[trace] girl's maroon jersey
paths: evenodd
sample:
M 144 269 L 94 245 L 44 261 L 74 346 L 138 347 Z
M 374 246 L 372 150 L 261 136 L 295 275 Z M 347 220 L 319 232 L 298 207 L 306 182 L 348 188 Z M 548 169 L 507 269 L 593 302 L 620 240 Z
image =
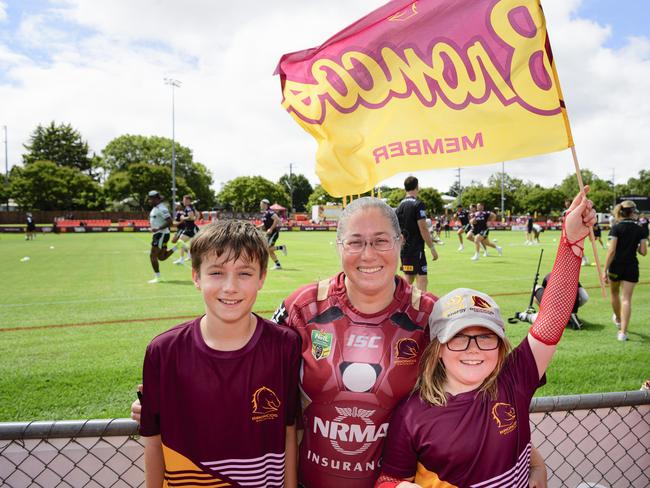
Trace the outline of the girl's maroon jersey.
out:
M 392 303 L 380 313 L 370 315 L 361 313 L 350 304 L 346 294 L 344 273 L 330 279 L 300 288 L 285 301 L 273 317 L 276 322 L 287 325 L 298 332 L 302 341 L 302 364 L 300 379 L 304 436 L 300 447 L 299 480 L 308 488 L 359 488 L 372 487 L 380 471 L 382 446 L 387 432 L 389 417 L 396 404 L 411 391 L 417 378 L 419 357 L 429 341 L 428 319 L 436 299 L 432 294 L 423 294 L 396 276 L 396 289 Z
M 286 426 L 294 423 L 298 401 L 297 386 L 300 357 L 299 337 L 291 330 L 279 327 L 258 317 L 256 329 L 248 343 L 241 349 L 229 352 L 213 350 L 206 345 L 200 333 L 200 317 L 170 329 L 152 340 L 146 351 L 143 374 L 144 391 L 140 432 L 144 436 L 161 435 L 165 464 L 165 486 L 258 487 L 281 487 L 284 483 Z

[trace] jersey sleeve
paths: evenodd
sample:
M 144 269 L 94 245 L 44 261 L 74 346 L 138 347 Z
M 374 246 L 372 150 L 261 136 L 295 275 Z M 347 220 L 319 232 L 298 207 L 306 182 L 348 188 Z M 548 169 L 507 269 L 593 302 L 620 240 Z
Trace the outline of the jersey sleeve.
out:
M 141 418 L 139 432 L 141 436 L 153 436 L 160 435 L 160 358 L 158 349 L 151 344 L 148 345 L 145 355 L 143 369 L 143 389 Z
M 617 238 L 619 237 L 619 226 L 617 225 L 615 225 L 611 227 L 611 228 L 608 235 L 608 239 Z
M 287 384 L 286 407 L 286 425 L 294 425 L 298 416 L 299 404 L 299 376 L 301 357 L 301 340 L 297 333 L 292 333 L 289 349 L 288 374 L 289 376 Z
M 518 392 L 528 398 L 532 398 L 536 390 L 547 382 L 545 373 L 540 380 L 535 359 L 528 341 L 528 337 L 525 337 L 519 345 L 509 354 L 500 376 L 500 379 L 506 382 L 510 382 L 512 389 Z
M 649 236 L 649 231 L 648 227 L 641 227 L 641 240 L 648 240 Z
M 382 473 L 398 478 L 403 479 L 409 478 L 415 475 L 417 467 L 417 453 L 414 447 L 412 436 L 408 428 L 407 420 L 408 416 L 408 402 L 403 402 L 397 408 L 391 418 L 383 453 L 382 469 Z
M 417 208 L 417 220 L 421 220 L 427 218 L 426 210 L 423 202 L 422 201 L 418 201 Z

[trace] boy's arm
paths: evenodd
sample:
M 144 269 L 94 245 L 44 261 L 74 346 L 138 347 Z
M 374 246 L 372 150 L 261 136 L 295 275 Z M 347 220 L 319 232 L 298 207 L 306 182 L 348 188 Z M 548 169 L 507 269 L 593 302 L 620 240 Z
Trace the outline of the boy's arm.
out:
M 543 376 L 550 362 L 570 316 L 577 292 L 584 238 L 589 234 L 589 230 L 596 220 L 592 202 L 585 197 L 590 187 L 585 186 L 584 192 L 578 193 L 568 210 L 563 227 L 563 233 L 558 248 L 558 252 L 548 285 L 543 296 L 538 317 L 531 328 L 528 335 L 528 341 L 536 363 L 539 377 Z
M 296 424 L 286 426 L 285 455 L 285 488 L 297 488 L 297 462 L 298 452 L 297 445 Z
M 160 488 L 163 486 L 164 476 L 164 469 L 165 469 L 161 438 L 160 434 L 155 436 L 147 437 L 142 437 L 144 445 L 145 480 L 146 488 Z

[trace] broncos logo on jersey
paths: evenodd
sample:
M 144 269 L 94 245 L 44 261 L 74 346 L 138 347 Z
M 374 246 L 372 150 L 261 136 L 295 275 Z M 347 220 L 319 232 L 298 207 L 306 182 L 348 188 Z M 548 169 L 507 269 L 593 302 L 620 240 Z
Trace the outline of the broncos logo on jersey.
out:
M 491 412 L 494 420 L 498 428 L 500 433 L 504 435 L 507 434 L 515 429 L 517 425 L 515 408 L 511 405 L 507 403 L 503 403 L 499 402 L 494 405 Z
M 275 418 L 277 418 L 281 403 L 275 392 L 269 388 L 264 386 L 257 389 L 253 394 L 251 402 L 252 408 L 253 420 L 257 421 L 268 420 Z

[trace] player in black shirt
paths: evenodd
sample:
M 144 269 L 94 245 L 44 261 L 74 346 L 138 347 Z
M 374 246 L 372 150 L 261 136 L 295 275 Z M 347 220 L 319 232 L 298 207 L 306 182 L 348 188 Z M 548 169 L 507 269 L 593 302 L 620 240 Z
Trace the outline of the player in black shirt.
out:
M 609 232 L 609 247 L 607 253 L 603 278 L 605 282 L 609 281 L 612 307 L 614 313 L 612 319 L 620 329 L 617 336 L 619 341 L 627 341 L 627 331 L 631 314 L 631 305 L 634 288 L 639 279 L 639 268 L 636 253 L 646 256 L 648 247 L 648 231 L 638 224 L 638 212 L 634 201 L 626 200 L 617 205 L 613 211 L 616 223 Z
M 484 207 L 482 203 L 477 203 L 477 210 L 473 215 L 471 222 L 473 226 L 473 231 L 475 235 L 475 247 L 476 251 L 471 260 L 475 261 L 479 259 L 479 256 L 481 245 L 489 247 L 495 248 L 500 256 L 502 255 L 502 248 L 496 245 L 490 241 L 488 236 L 489 234 L 488 222 L 492 221 L 496 219 L 496 215 L 492 212 L 484 210 Z M 487 255 L 487 248 L 484 253 Z
M 257 227 L 263 229 L 266 233 L 269 246 L 269 253 L 271 258 L 275 264 L 272 269 L 278 270 L 282 269 L 280 262 L 275 253 L 276 249 L 282 251 L 285 256 L 287 255 L 287 250 L 285 245 L 276 246 L 275 244 L 279 236 L 281 221 L 278 215 L 270 207 L 270 201 L 267 199 L 262 199 L 260 203 L 260 208 L 262 212 L 262 224 Z
M 25 236 L 25 240 L 33 240 L 34 238 L 34 234 L 36 226 L 34 222 L 32 214 L 28 212 L 26 215 L 26 223 Z
M 195 236 L 199 229 L 196 223 L 199 214 L 193 205 L 192 200 L 190 195 L 184 195 L 182 201 L 182 205 L 177 206 L 175 214 L 174 221 L 177 227 L 177 231 L 172 240 L 172 244 L 176 244 L 180 239 L 180 258 L 173 263 L 179 265 L 190 259 L 189 246 L 191 239 Z M 187 248 L 187 257 L 186 255 Z
M 405 179 L 404 185 L 406 196 L 399 205 L 396 211 L 404 241 L 401 253 L 402 270 L 407 280 L 411 285 L 415 281 L 416 287 L 426 292 L 428 282 L 427 273 L 427 263 L 424 248 L 425 244 L 431 251 L 433 261 L 438 260 L 438 255 L 426 224 L 426 212 L 423 203 L 417 197 L 419 190 L 419 183 L 417 177 L 410 176 Z
M 458 251 L 463 251 L 464 249 L 462 234 L 466 233 L 469 240 L 473 240 L 473 235 L 471 239 L 469 234 L 472 228 L 470 222 L 471 214 L 475 209 L 474 205 L 470 205 L 470 211 L 464 209 L 462 204 L 457 205 L 457 210 L 453 217 L 460 222 L 460 227 L 457 233 L 460 243 Z

